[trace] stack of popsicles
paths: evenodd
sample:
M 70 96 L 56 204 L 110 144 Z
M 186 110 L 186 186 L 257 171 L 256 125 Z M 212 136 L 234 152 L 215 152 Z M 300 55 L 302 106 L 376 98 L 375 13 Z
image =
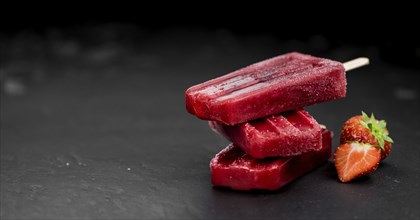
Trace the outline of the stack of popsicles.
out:
M 186 107 L 189 112 L 204 120 L 209 120 L 209 124 L 212 129 L 232 142 L 210 161 L 211 179 L 214 186 L 229 187 L 236 190 L 245 190 L 258 189 L 275 190 L 323 164 L 331 157 L 331 149 L 332 133 L 322 126 L 307 112 L 301 108 L 309 105 L 345 97 L 346 93 L 346 75 L 342 63 L 330 60 L 294 52 L 275 57 L 252 65 L 212 80 L 190 87 L 186 92 Z

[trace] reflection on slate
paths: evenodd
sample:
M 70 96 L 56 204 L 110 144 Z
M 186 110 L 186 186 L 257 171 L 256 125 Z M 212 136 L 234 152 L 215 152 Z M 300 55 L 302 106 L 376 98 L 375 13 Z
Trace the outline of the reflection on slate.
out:
M 103 24 L 96 26 L 82 26 L 62 29 L 50 28 L 41 32 L 23 31 L 0 34 L 1 130 L 1 218 L 55 218 L 97 218 L 145 218 L 204 218 L 208 219 L 229 218 L 276 218 L 287 219 L 306 218 L 327 219 L 374 218 L 419 219 L 419 138 L 419 72 L 414 63 L 398 65 L 384 61 L 386 47 L 336 42 L 328 35 L 307 35 L 305 39 L 281 38 L 271 34 L 239 34 L 228 29 L 184 28 L 165 28 L 152 31 L 130 24 Z M 209 160 L 229 143 L 210 131 L 206 122 L 198 120 L 185 111 L 184 90 L 190 86 L 229 72 L 254 62 L 291 51 L 297 51 L 342 61 L 365 55 L 371 59 L 371 65 L 348 73 L 348 94 L 346 98 L 306 108 L 317 120 L 335 133 L 333 148 L 337 146 L 340 129 L 345 120 L 363 110 L 386 120 L 395 143 L 392 153 L 373 174 L 348 184 L 339 183 L 332 163 L 323 166 L 275 192 L 240 192 L 212 188 L 210 181 Z

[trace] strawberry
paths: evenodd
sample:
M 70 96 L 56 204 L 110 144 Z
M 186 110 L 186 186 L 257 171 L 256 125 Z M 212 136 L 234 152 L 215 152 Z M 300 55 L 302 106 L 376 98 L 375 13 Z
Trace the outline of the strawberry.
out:
M 347 182 L 364 175 L 366 175 L 374 171 L 378 166 L 380 162 L 381 158 L 381 154 L 379 149 L 369 144 L 364 144 L 356 142 L 351 143 L 345 143 L 340 145 L 336 150 L 334 154 L 334 163 L 338 173 L 338 176 L 341 182 Z
M 369 118 L 362 110 L 362 115 L 355 116 L 346 121 L 342 129 L 340 137 L 340 144 L 347 143 L 356 142 L 369 144 L 380 149 L 381 156 L 381 160 L 385 159 L 389 154 L 391 150 L 393 141 L 388 135 L 390 135 L 386 127 L 386 122 L 383 120 L 376 120 L 373 114 L 373 112 Z

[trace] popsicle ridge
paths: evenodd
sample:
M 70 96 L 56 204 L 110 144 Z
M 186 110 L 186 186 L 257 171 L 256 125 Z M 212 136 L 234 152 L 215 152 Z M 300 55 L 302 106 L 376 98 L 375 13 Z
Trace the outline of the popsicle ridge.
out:
M 210 128 L 225 137 L 239 147 L 248 154 L 255 158 L 261 158 L 277 156 L 292 156 L 301 154 L 305 152 L 317 150 L 321 149 L 321 127 L 311 115 L 303 110 L 297 110 L 283 113 L 230 126 L 219 122 L 213 121 L 209 122 Z

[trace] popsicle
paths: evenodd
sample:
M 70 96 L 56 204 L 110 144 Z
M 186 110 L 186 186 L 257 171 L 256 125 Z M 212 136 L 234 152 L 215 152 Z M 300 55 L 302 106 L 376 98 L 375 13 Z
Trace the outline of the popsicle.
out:
M 228 74 L 191 87 L 185 93 L 187 111 L 201 119 L 221 122 L 225 124 L 232 125 L 286 111 L 297 109 L 314 104 L 345 97 L 346 93 L 346 75 L 344 65 L 336 61 L 293 52 L 259 62 Z
M 234 125 L 226 125 L 222 123 L 214 121 L 209 122 L 210 127 L 216 132 L 225 137 L 239 147 L 246 153 L 255 158 L 262 158 L 276 156 L 292 156 L 301 154 L 309 151 L 320 150 L 322 146 L 321 139 L 321 127 L 313 117 L 302 108 L 301 110 L 290 111 Z
M 327 162 L 331 155 L 332 132 L 325 129 L 322 130 L 322 150 L 309 152 L 297 156 L 289 157 L 277 157 L 261 159 L 255 159 L 245 153 L 238 147 L 232 144 L 217 154 L 210 162 L 211 176 L 212 185 L 217 186 L 228 187 L 235 190 L 249 190 L 253 189 L 276 190 Z

